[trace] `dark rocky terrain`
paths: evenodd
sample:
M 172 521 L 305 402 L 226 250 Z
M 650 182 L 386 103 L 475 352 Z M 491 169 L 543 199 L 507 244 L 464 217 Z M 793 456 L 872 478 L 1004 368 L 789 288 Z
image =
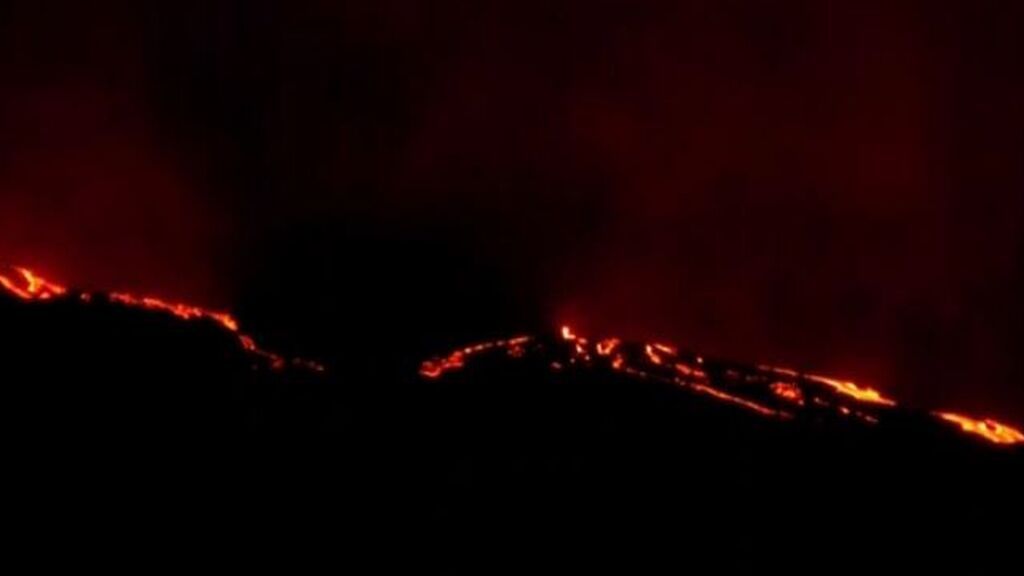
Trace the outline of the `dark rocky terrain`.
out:
M 936 414 L 900 406 L 876 391 L 821 377 L 709 359 L 661 345 L 587 339 L 567 331 L 479 344 L 425 361 L 419 370 L 370 372 L 324 357 L 325 366 L 264 351 L 228 317 L 100 294 L 87 295 L 8 274 L 8 290 L 0 290 L 0 354 L 5 430 L 6 515 L 20 547 L 57 547 L 72 555 L 158 551 L 171 559 L 198 548 L 222 551 L 237 540 L 242 547 L 295 541 L 312 548 L 404 556 L 425 540 L 460 556 L 496 545 L 517 558 L 541 540 L 565 551 L 571 542 L 620 542 L 636 537 L 664 552 L 682 551 L 746 564 L 766 553 L 775 561 L 827 551 L 869 558 L 948 542 L 1007 552 L 1020 542 L 1021 447 L 1010 429 L 990 424 L 986 434 L 970 433 Z

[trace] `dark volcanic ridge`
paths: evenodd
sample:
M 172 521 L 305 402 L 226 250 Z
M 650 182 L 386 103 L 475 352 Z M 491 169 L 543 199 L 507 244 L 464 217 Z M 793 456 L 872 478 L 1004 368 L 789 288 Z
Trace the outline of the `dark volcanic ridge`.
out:
M 844 430 L 867 437 L 897 433 L 902 437 L 942 439 L 952 445 L 978 446 L 1017 453 L 1024 445 L 1024 432 L 991 419 L 980 419 L 945 410 L 922 411 L 902 405 L 878 391 L 852 382 L 773 366 L 747 364 L 706 357 L 663 343 L 624 342 L 617 338 L 589 339 L 575 334 L 566 326 L 556 334 L 523 336 L 471 345 L 423 362 L 418 373 L 426 381 L 444 380 L 463 372 L 487 376 L 499 371 L 521 372 L 524 366 L 573 379 L 610 379 L 625 387 L 641 382 L 690 398 L 694 404 L 712 406 L 756 420 L 764 420 L 811 433 Z M 251 370 L 307 374 L 306 379 L 324 380 L 325 367 L 317 362 L 286 356 L 260 348 L 253 337 L 241 331 L 237 320 L 228 313 L 126 293 L 91 293 L 75 291 L 48 280 L 24 267 L 0 268 L 0 311 L 11 320 L 23 319 L 25 327 L 15 332 L 7 331 L 8 351 L 28 347 L 66 357 L 62 339 L 69 333 L 94 327 L 96 334 L 82 334 L 76 350 L 84 350 L 112 333 L 135 342 L 148 342 L 150 348 L 187 365 L 194 361 L 182 336 L 169 343 L 133 338 L 132 329 L 144 333 L 155 324 L 170 333 L 191 332 L 198 343 L 211 336 L 221 342 L 220 359 L 235 358 L 234 366 L 247 365 Z M 123 361 L 131 365 L 147 355 L 127 354 Z
M 325 370 L 322 364 L 300 358 L 288 358 L 259 347 L 253 337 L 241 331 L 237 320 L 228 313 L 210 310 L 187 304 L 170 302 L 150 296 L 139 296 L 122 292 L 94 293 L 70 290 L 62 285 L 50 281 L 24 267 L 0 267 L 0 295 L 27 303 L 70 302 L 76 301 L 88 306 L 123 308 L 169 316 L 182 321 L 198 321 L 207 325 L 214 325 L 226 332 L 233 334 L 238 346 L 252 357 L 255 362 L 253 368 L 266 367 L 276 370 L 283 370 L 288 367 L 320 372 Z
M 204 517 L 215 509 L 249 530 L 301 525 L 313 516 L 358 526 L 367 539 L 389 540 L 397 526 L 419 535 L 458 525 L 480 534 L 509 528 L 574 533 L 685 521 L 710 536 L 744 522 L 745 530 L 770 534 L 775 517 L 786 516 L 808 529 L 857 534 L 895 512 L 922 528 L 997 524 L 1020 510 L 1021 434 L 1006 424 L 902 406 L 882 393 L 844 380 L 705 357 L 664 344 L 585 338 L 570 330 L 484 342 L 421 363 L 414 346 L 402 347 L 399 329 L 389 341 L 345 339 L 351 345 L 323 365 L 264 350 L 227 314 L 130 295 L 75 292 L 24 269 L 0 269 L 0 400 L 15 441 L 9 464 L 20 499 L 12 514 L 28 525 L 54 516 L 130 518 L 128 525 L 171 527 L 165 519 Z

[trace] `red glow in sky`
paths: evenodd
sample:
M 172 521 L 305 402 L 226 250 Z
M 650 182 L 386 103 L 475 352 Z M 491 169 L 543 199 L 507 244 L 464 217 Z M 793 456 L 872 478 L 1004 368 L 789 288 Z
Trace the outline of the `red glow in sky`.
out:
M 582 331 L 689 343 L 710 353 L 806 367 L 816 373 L 848 375 L 917 404 L 951 404 L 1012 419 L 1024 418 L 1024 251 L 1024 178 L 1019 138 L 1024 131 L 1024 76 L 1020 75 L 1022 3 L 844 1 L 816 2 L 457 2 L 274 3 L 204 2 L 202 8 L 168 0 L 91 4 L 63 0 L 44 11 L 17 1 L 4 13 L 0 109 L 0 261 L 21 262 L 78 286 L 152 294 L 213 309 L 236 309 L 283 334 L 331 348 L 340 325 L 359 333 L 398 326 L 412 344 L 574 320 Z

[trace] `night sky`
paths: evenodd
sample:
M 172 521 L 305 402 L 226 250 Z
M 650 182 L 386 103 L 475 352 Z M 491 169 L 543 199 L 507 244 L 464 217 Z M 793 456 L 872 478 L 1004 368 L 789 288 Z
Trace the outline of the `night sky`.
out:
M 236 311 L 245 325 L 278 347 L 373 367 L 472 340 L 571 323 L 579 332 L 671 341 L 710 354 L 797 367 L 854 379 L 915 404 L 1024 421 L 1024 7 L 1024 2 L 775 1 L 659 2 L 590 0 L 527 2 L 189 0 L 60 2 L 9 0 L 0 5 L 0 260 L 31 266 L 64 283 L 95 289 L 132 290 Z

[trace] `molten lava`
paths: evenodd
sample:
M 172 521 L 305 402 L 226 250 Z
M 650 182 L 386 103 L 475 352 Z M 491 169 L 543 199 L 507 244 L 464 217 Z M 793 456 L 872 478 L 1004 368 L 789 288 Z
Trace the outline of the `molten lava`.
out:
M 616 338 L 609 338 L 601 341 L 597 343 L 596 348 L 598 355 L 603 356 L 608 356 L 616 349 L 621 342 Z
M 419 372 L 421 376 L 433 379 L 439 378 L 447 372 L 460 369 L 464 366 L 467 357 L 497 348 L 504 349 L 511 358 L 520 358 L 524 354 L 522 346 L 529 342 L 532 338 L 525 336 L 508 339 L 482 343 L 457 350 L 443 358 L 425 361 L 421 365 Z
M 804 404 L 804 397 L 798 386 L 787 382 L 775 382 L 771 385 L 771 389 L 774 394 L 780 398 L 798 405 L 803 406 Z
M 107 301 L 133 308 L 139 308 L 172 315 L 184 321 L 203 320 L 213 322 L 225 330 L 235 335 L 242 349 L 265 360 L 273 369 L 282 370 L 289 363 L 282 355 L 259 348 L 252 337 L 240 331 L 237 320 L 227 313 L 207 310 L 196 306 L 178 303 L 170 303 L 157 298 L 116 292 L 105 295 Z M 70 294 L 67 288 L 45 279 L 30 270 L 20 267 L 6 269 L 0 268 L 0 286 L 8 293 L 19 299 L 26 301 L 47 301 L 60 297 L 66 297 Z M 324 367 L 318 363 L 297 358 L 290 361 L 292 365 L 305 369 L 320 372 L 324 371 Z M 82 292 L 76 295 L 82 302 L 91 302 L 95 299 L 93 294 Z
M 865 387 L 861 387 L 849 381 L 842 381 L 815 375 L 807 375 L 808 378 L 824 384 L 831 387 L 838 392 L 862 402 L 874 403 L 889 406 L 895 406 L 896 402 L 883 396 L 877 391 L 873 389 Z
M 230 331 L 235 332 L 239 330 L 237 321 L 230 314 L 219 312 L 214 312 L 197 307 L 178 303 L 168 303 L 153 297 L 138 297 L 124 293 L 112 293 L 108 296 L 111 301 L 121 303 L 133 307 L 137 307 L 170 313 L 184 320 L 203 319 L 209 319 L 218 323 Z
M 793 416 L 789 413 L 772 409 L 751 401 L 729 394 L 710 386 L 701 384 L 690 384 L 689 386 L 694 390 L 711 396 L 721 400 L 741 406 L 763 415 L 790 419 Z
M 23 300 L 48 300 L 54 297 L 63 295 L 67 292 L 66 288 L 46 280 L 26 268 L 12 267 L 13 274 L 5 274 L 0 271 L 0 285 L 13 295 Z
M 510 358 L 524 357 L 523 344 L 530 342 L 532 351 L 543 351 L 553 356 L 545 364 L 559 372 L 571 366 L 588 367 L 604 366 L 635 378 L 666 382 L 699 395 L 712 398 L 766 417 L 783 420 L 798 418 L 813 420 L 857 421 L 868 426 L 877 425 L 900 409 L 896 402 L 876 390 L 850 382 L 772 366 L 743 366 L 679 352 L 675 347 L 656 342 L 640 344 L 627 343 L 617 338 L 599 339 L 592 344 L 567 326 L 562 326 L 557 338 L 525 337 L 489 342 L 456 350 L 446 356 L 424 361 L 419 372 L 424 378 L 437 379 L 452 371 L 464 369 L 472 356 L 503 349 Z M 1006 425 L 990 420 L 978 420 L 946 412 L 933 412 L 936 422 L 953 422 L 966 432 L 997 444 L 1024 444 L 1024 434 Z
M 958 424 L 966 432 L 978 435 L 994 443 L 1001 444 L 1013 444 L 1024 443 L 1024 434 L 1020 431 L 990 419 L 978 420 L 957 414 L 945 412 L 940 412 L 935 414 L 945 420 Z

